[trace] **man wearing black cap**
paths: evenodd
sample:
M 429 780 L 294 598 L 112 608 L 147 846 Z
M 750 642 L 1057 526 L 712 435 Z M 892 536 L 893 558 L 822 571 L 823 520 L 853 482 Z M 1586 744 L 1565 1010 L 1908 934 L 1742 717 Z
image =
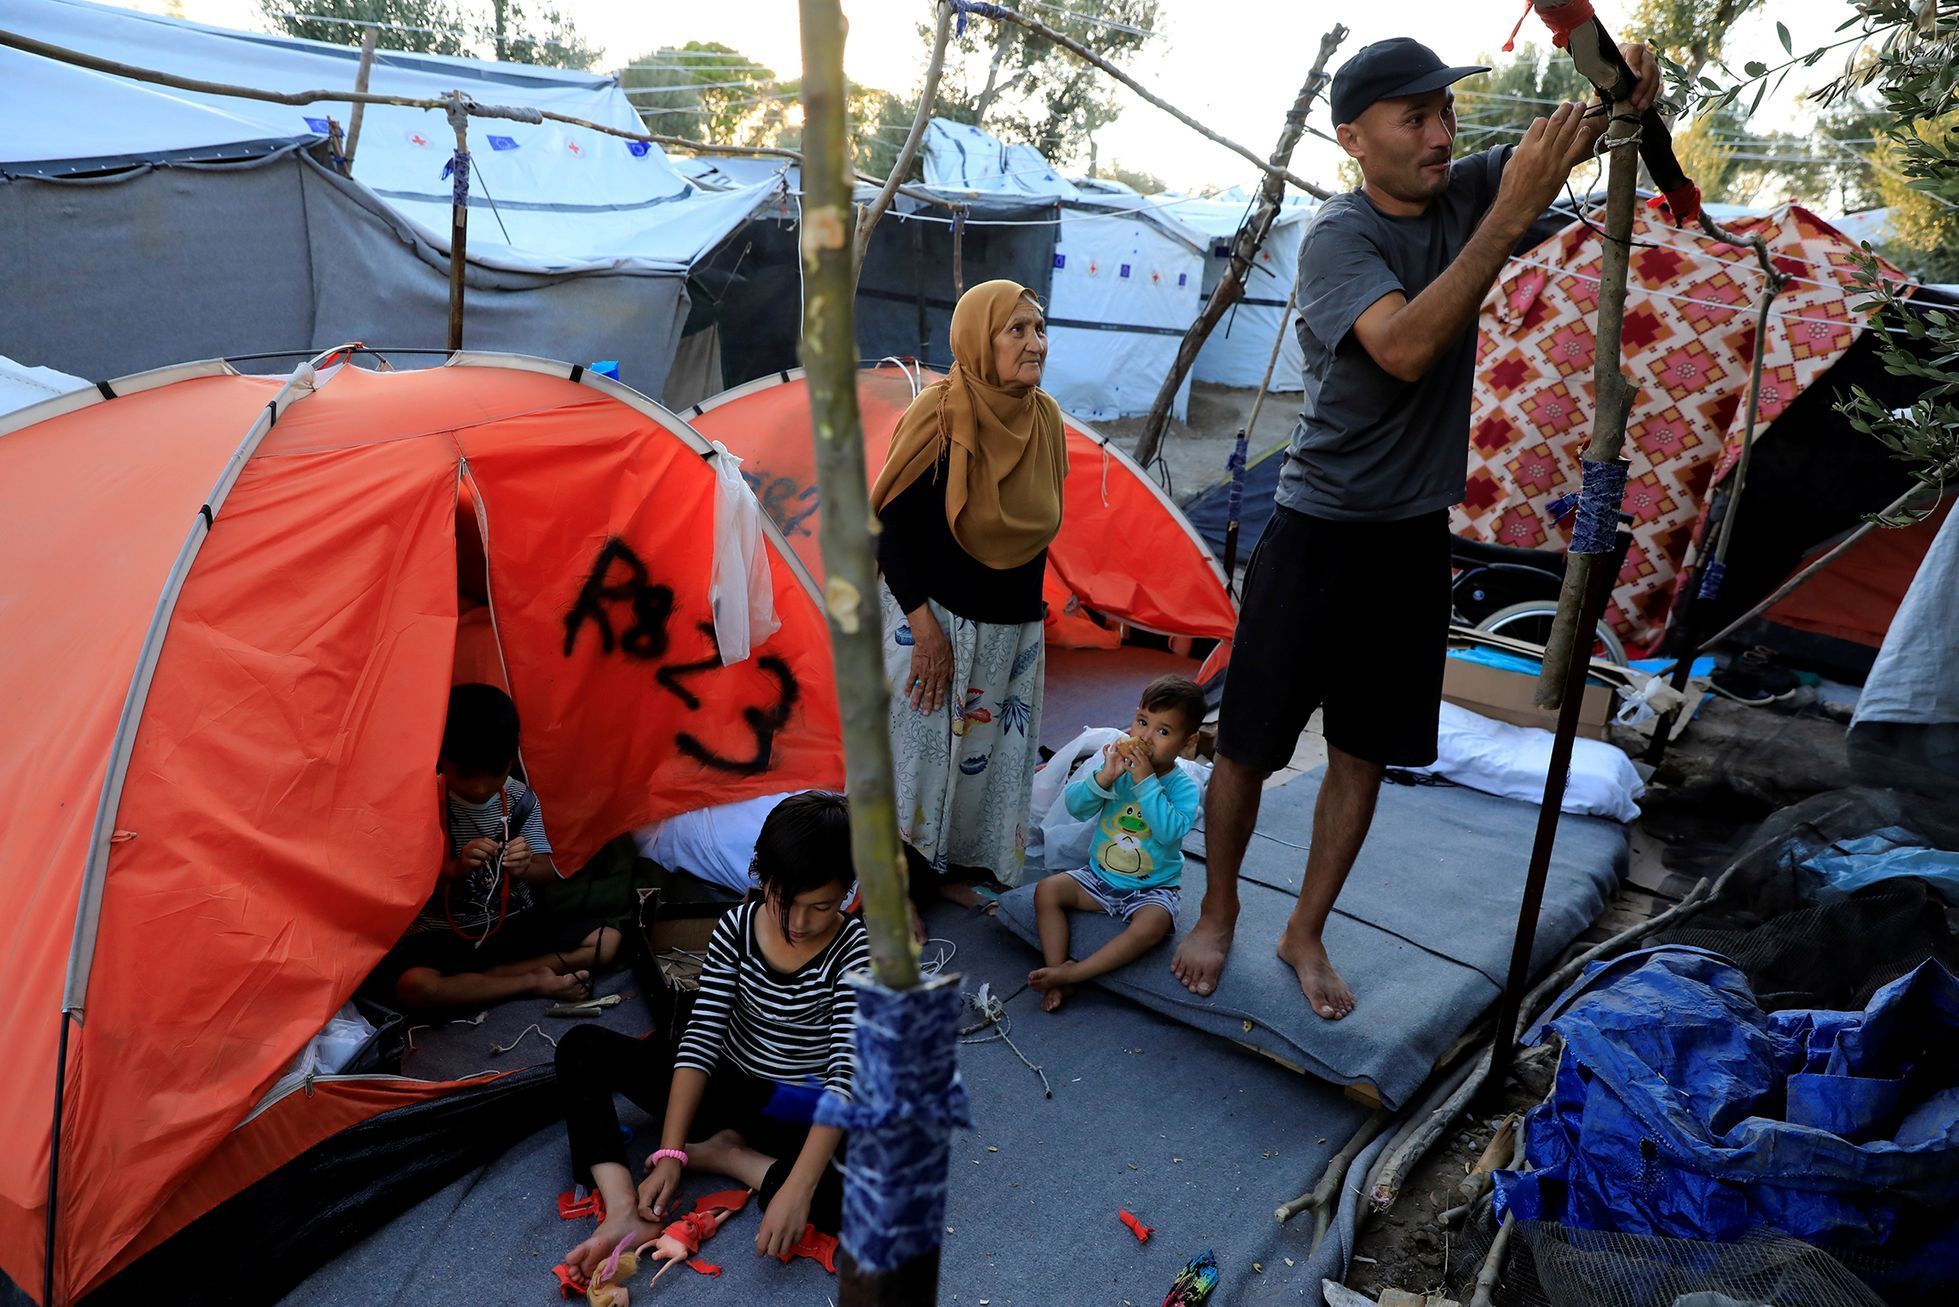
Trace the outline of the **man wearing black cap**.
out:
M 1607 118 L 1568 103 L 1532 123 L 1519 142 L 1452 161 L 1456 128 L 1452 84 L 1487 68 L 1449 66 L 1412 38 L 1371 43 L 1348 60 L 1332 81 L 1331 106 L 1340 144 L 1361 167 L 1365 184 L 1322 205 L 1303 238 L 1297 280 L 1305 399 L 1281 475 L 1277 508 L 1249 563 L 1206 804 L 1207 886 L 1199 921 L 1174 955 L 1173 972 L 1193 993 L 1209 995 L 1222 972 L 1238 914 L 1237 878 L 1265 779 L 1289 761 L 1312 712 L 1321 708 L 1328 755 L 1300 897 L 1277 947 L 1318 1016 L 1339 1020 L 1354 1009 L 1355 997 L 1328 958 L 1321 932 L 1369 829 L 1384 769 L 1433 763 L 1451 602 L 1448 509 L 1463 498 L 1478 308 L 1525 230 L 1557 196 L 1573 166 L 1590 156 Z M 1644 110 L 1658 95 L 1657 61 L 1636 44 L 1621 50 L 1639 80 L 1631 103 Z

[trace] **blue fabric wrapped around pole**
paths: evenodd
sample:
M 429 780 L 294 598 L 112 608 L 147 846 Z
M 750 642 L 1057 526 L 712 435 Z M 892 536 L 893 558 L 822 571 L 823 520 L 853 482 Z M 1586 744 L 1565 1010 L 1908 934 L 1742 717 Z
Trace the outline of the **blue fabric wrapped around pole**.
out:
M 1526 1116 L 1529 1171 L 1497 1174 L 1497 1212 L 1589 1229 L 1726 1241 L 1762 1226 L 1835 1251 L 1867 1254 L 1894 1267 L 1874 1286 L 1887 1294 L 1922 1293 L 1959 1282 L 1959 979 L 1933 961 L 1880 989 L 1861 1013 L 1794 1009 L 1764 1014 L 1737 966 L 1704 950 L 1667 945 L 1594 966 L 1532 1030 L 1529 1043 L 1554 1030 L 1565 1044 L 1550 1096 Z
M 972 1126 L 966 1091 L 956 1066 L 958 1028 L 962 1009 L 957 976 L 939 976 L 906 991 L 887 990 L 866 973 L 848 978 L 857 994 L 856 1067 L 851 1102 L 828 1094 L 817 1105 L 814 1120 L 849 1132 L 849 1161 L 846 1165 L 842 1247 L 867 1272 L 890 1271 L 939 1247 L 943 1230 L 952 1128 Z

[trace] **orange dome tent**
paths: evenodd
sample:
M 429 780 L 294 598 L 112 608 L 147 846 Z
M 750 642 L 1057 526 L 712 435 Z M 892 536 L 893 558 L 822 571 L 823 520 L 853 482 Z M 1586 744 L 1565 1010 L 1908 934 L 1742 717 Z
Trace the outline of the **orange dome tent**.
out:
M 1111 619 L 1165 635 L 1228 639 L 1237 616 L 1220 567 L 1178 509 L 1140 467 L 1091 428 L 1064 414 L 1069 462 L 1061 530 L 1050 551 L 1047 585 L 1049 641 L 1060 645 L 1114 643 L 1114 637 L 1079 614 L 1081 606 Z M 800 368 L 735 387 L 686 411 L 687 420 L 707 438 L 721 443 L 744 460 L 743 473 L 767 512 L 814 575 L 822 574 L 817 539 L 818 499 L 814 473 L 809 395 Z M 874 480 L 897 422 L 920 388 L 943 374 L 883 361 L 859 371 L 859 401 L 865 433 L 867 470 Z
M 377 374 L 350 366 L 342 349 L 282 379 L 241 375 L 222 361 L 167 367 L 0 417 L 1 642 L 0 830 L 5 830 L 0 968 L 9 1055 L 0 1073 L 0 1298 L 82 1301 L 140 1258 L 338 1134 L 394 1111 L 472 1095 L 509 1098 L 510 1073 L 449 1084 L 382 1076 L 324 1080 L 268 1101 L 268 1090 L 405 928 L 433 887 L 442 841 L 434 766 L 458 645 L 459 589 L 487 599 L 490 648 L 525 720 L 523 766 L 545 804 L 560 865 L 577 867 L 610 836 L 689 807 L 843 781 L 827 636 L 807 571 L 764 521 L 776 630 L 740 661 L 722 663 L 712 591 L 720 456 L 680 420 L 620 385 L 563 363 L 465 353 L 429 370 Z

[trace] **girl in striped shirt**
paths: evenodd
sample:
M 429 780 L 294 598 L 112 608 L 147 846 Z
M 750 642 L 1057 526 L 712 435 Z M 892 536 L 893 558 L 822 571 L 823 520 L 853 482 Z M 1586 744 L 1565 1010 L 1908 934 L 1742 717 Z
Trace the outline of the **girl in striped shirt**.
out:
M 575 1177 L 603 1195 L 607 1215 L 592 1237 L 567 1254 L 566 1264 L 587 1279 L 628 1234 L 651 1240 L 658 1233 L 686 1169 L 728 1176 L 757 1191 L 764 1217 L 754 1243 L 758 1255 L 785 1256 L 801 1239 L 807 1223 L 834 1235 L 841 1224 L 841 1130 L 780 1119 L 766 1111 L 779 1086 L 811 1083 L 848 1098 L 853 1084 L 855 997 L 843 977 L 870 964 L 863 923 L 842 913 L 852 879 L 847 805 L 839 795 L 808 791 L 783 801 L 766 819 L 753 861 L 760 891 L 722 917 L 712 935 L 695 1005 L 672 1064 L 661 1055 L 659 1042 L 592 1027 L 577 1027 L 560 1040 L 556 1054 Z M 621 1092 L 663 1124 L 659 1149 L 647 1158 L 648 1175 L 634 1190 L 613 1101 Z

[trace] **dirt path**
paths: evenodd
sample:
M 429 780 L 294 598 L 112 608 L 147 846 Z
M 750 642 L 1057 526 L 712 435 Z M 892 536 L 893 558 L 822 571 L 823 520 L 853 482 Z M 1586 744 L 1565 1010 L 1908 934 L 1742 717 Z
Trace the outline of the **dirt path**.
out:
M 1248 416 L 1257 391 L 1192 382 L 1187 422 L 1171 421 L 1160 455 L 1169 469 L 1169 492 L 1181 504 L 1209 485 L 1223 478 L 1237 432 Z M 1257 429 L 1248 445 L 1252 458 L 1287 441 L 1298 412 L 1300 396 L 1296 392 L 1269 394 L 1260 414 Z M 1094 424 L 1097 429 L 1126 452 L 1132 452 L 1146 421 L 1139 417 Z

